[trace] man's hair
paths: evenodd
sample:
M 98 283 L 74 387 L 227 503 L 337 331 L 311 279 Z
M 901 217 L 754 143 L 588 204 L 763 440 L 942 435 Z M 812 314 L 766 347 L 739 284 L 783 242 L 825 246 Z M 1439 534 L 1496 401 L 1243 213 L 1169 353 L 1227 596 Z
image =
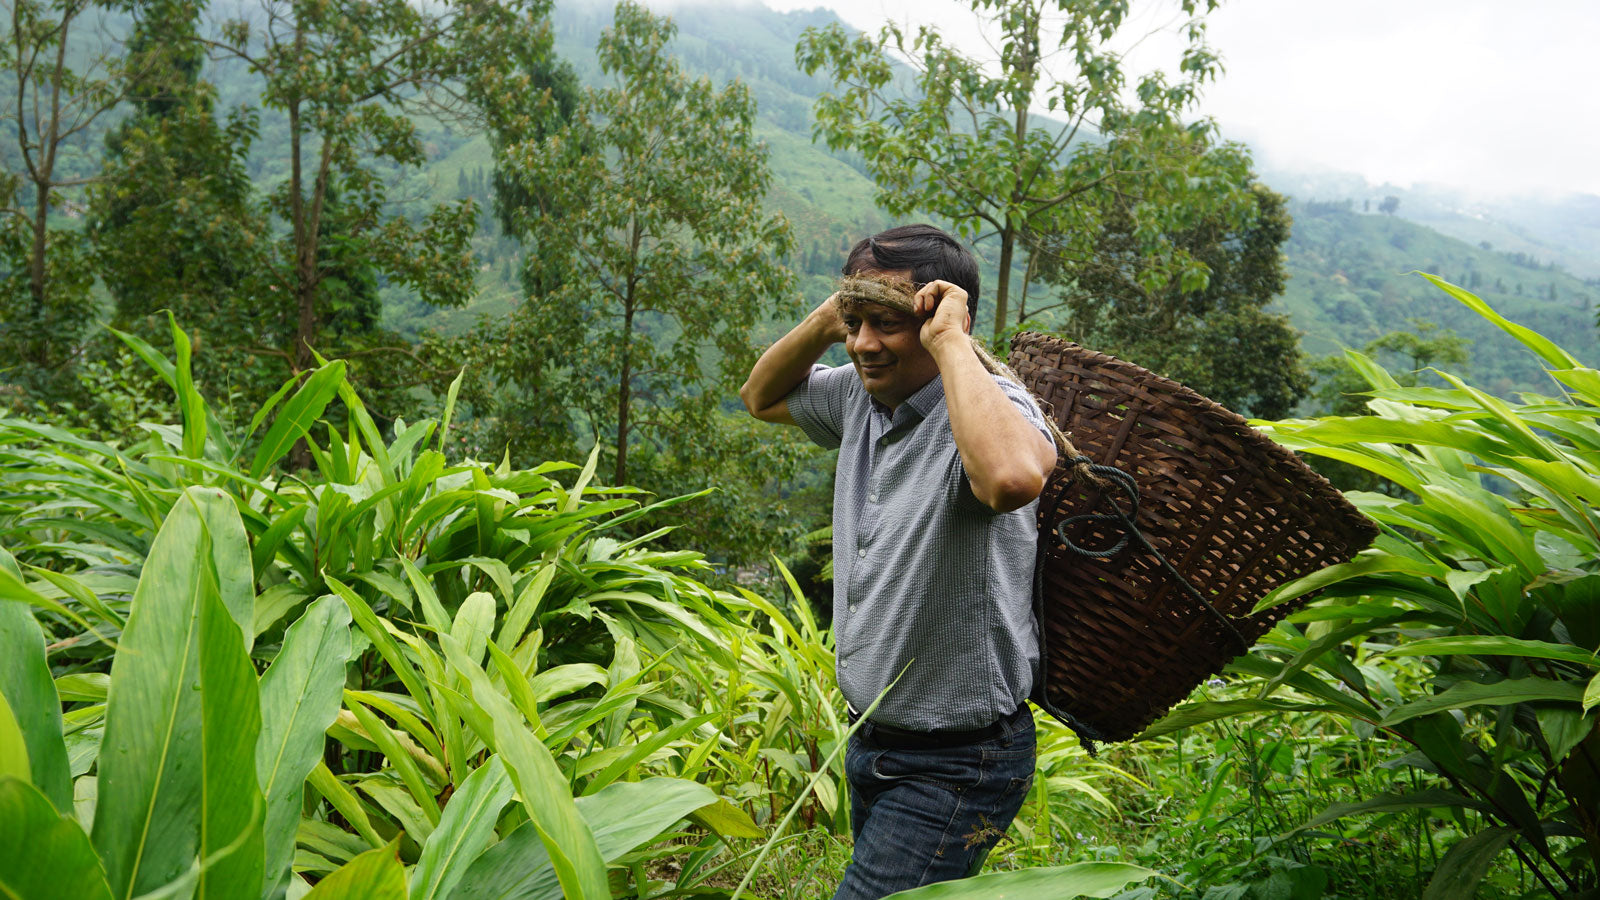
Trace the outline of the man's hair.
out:
M 913 282 L 922 283 L 943 280 L 959 286 L 968 293 L 968 311 L 975 325 L 980 285 L 979 269 L 973 254 L 948 233 L 929 224 L 912 224 L 892 228 L 862 240 L 852 248 L 842 269 L 844 275 L 854 275 L 866 270 L 898 271 L 911 270 Z

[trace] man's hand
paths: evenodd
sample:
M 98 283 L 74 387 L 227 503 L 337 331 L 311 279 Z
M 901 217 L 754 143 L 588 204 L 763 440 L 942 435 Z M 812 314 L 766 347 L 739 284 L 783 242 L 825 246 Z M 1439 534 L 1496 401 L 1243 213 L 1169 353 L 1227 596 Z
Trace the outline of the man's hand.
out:
M 758 360 L 745 384 L 740 388 L 740 396 L 751 415 L 763 421 L 795 425 L 784 398 L 809 375 L 812 366 L 831 345 L 846 341 L 848 332 L 836 304 L 834 294 L 822 302 L 798 325 L 766 351 Z
M 806 321 L 832 343 L 842 343 L 848 338 L 848 331 L 844 323 L 837 304 L 838 293 L 831 295 L 809 314 Z
M 967 306 L 969 297 L 965 290 L 947 281 L 936 280 L 923 286 L 916 294 L 913 301 L 915 315 L 925 318 L 920 329 L 920 339 L 923 346 L 931 352 L 935 351 L 938 345 L 951 340 L 962 341 L 970 330 L 971 322 Z

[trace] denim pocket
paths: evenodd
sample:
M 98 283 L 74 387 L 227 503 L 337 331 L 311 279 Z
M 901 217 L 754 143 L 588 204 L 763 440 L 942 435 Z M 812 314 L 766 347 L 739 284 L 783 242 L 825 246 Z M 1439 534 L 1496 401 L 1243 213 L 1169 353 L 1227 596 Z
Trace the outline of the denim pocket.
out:
M 884 781 L 915 780 L 938 784 L 958 791 L 974 787 L 981 781 L 983 773 L 983 758 L 981 753 L 975 753 L 968 747 L 965 751 L 948 749 L 918 750 L 884 750 L 878 753 L 872 762 L 871 770 L 874 777 Z

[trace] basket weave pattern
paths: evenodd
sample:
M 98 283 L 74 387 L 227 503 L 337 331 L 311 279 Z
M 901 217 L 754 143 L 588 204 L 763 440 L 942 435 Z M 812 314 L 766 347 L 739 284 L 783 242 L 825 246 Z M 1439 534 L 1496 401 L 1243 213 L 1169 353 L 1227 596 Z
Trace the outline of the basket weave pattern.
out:
M 1009 363 L 1085 456 L 1131 474 L 1140 488 L 1138 526 L 1143 535 L 1251 642 L 1310 597 L 1251 616 L 1255 603 L 1279 585 L 1352 557 L 1375 538 L 1378 530 L 1331 485 L 1291 453 L 1248 426 L 1243 418 L 1188 388 L 1122 360 L 1044 335 L 1025 332 L 1014 337 Z M 1068 478 L 1061 464 L 1044 491 L 1039 508 L 1042 572 L 1040 616 L 1046 708 L 1067 713 L 1112 742 L 1134 737 L 1242 651 L 1235 637 L 1136 543 L 1108 560 L 1072 554 L 1056 537 L 1056 524 L 1070 516 L 1102 510 L 1120 496 Z M 1067 534 L 1079 547 L 1108 548 L 1119 538 L 1114 527 L 1078 523 Z

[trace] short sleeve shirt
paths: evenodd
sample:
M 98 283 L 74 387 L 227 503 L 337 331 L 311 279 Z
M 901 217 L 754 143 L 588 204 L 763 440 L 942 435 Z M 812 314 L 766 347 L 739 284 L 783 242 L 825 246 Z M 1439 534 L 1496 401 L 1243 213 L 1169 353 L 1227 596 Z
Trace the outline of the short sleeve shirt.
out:
M 1029 696 L 1038 670 L 1039 641 L 1032 600 L 1037 501 L 1007 513 L 996 513 L 973 495 L 951 428 L 942 379 L 939 375 L 891 412 L 867 394 L 852 366 L 818 367 L 785 399 L 791 416 L 813 442 L 839 451 L 834 497 L 834 624 L 839 686 L 851 706 L 861 711 L 894 682 L 872 719 L 877 722 L 914 730 L 967 730 L 984 727 L 1012 711 Z M 1048 436 L 1042 413 L 1023 387 L 996 375 L 1001 391 L 1026 419 Z

